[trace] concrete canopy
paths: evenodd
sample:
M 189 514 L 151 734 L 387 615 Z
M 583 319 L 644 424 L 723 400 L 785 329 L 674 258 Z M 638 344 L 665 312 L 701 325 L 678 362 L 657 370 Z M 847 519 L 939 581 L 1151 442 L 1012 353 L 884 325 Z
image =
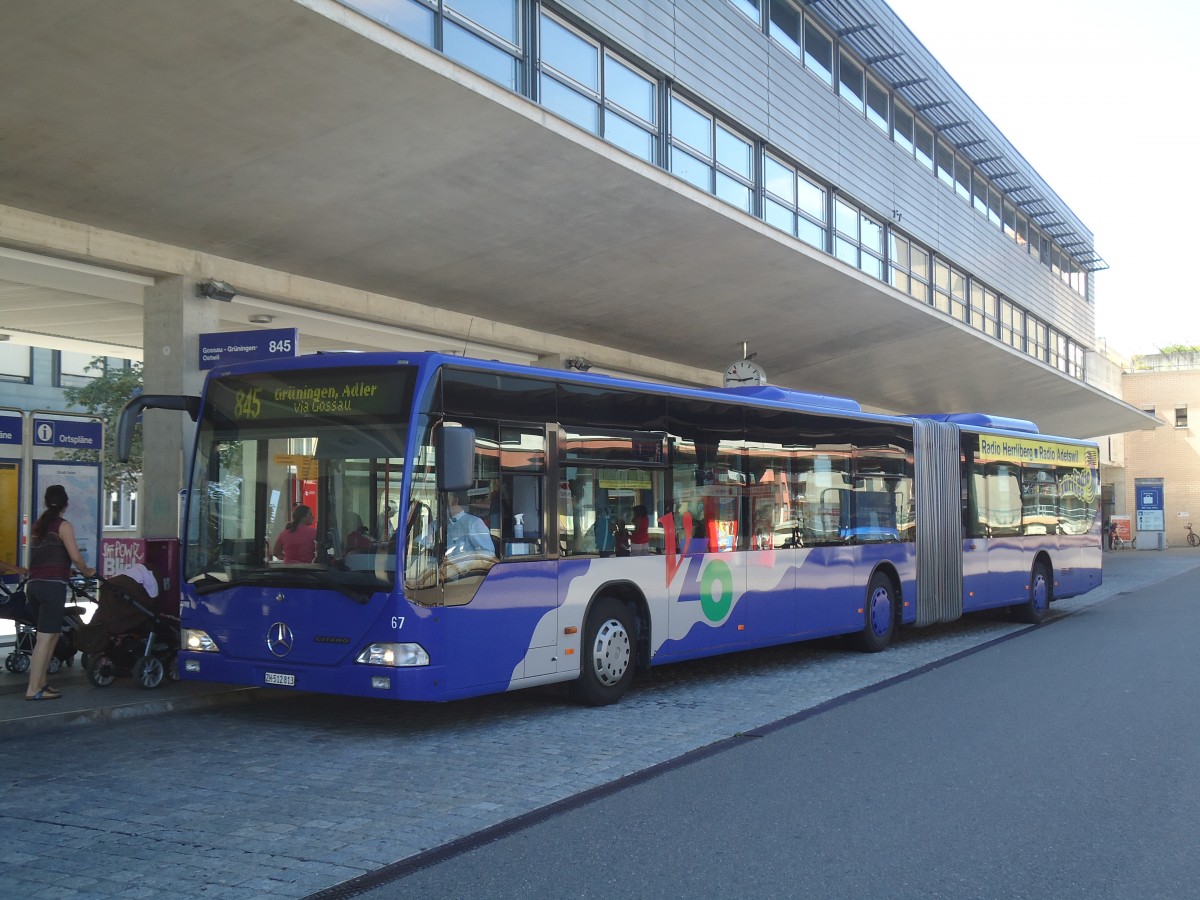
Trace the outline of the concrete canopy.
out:
M 394 324 L 443 338 L 464 336 L 439 323 L 439 309 L 485 331 L 499 323 L 547 336 L 546 345 L 590 346 L 602 367 L 607 349 L 717 374 L 747 341 L 775 385 L 854 397 L 870 408 L 901 412 L 981 411 L 1035 420 L 1044 432 L 1081 437 L 1150 427 L 1152 417 L 978 333 L 567 124 L 555 116 L 340 6 L 323 0 L 180 0 L 58 0 L 54 3 L 0 5 L 0 205 L 395 298 L 430 311 Z M 19 328 L 34 311 L 5 300 L 21 292 L 0 290 L 0 327 Z M 55 326 L 63 335 L 95 333 L 87 317 Z M 90 261 L 104 261 L 103 249 L 89 248 Z

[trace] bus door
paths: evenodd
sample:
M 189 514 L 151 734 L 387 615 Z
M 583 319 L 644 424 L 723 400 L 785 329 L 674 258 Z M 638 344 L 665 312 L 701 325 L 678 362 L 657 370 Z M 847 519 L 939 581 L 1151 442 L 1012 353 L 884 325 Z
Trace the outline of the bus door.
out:
M 1023 533 L 1023 491 L 1020 466 L 1007 462 L 990 462 L 975 469 L 973 479 L 977 514 L 964 546 L 964 578 L 971 583 L 965 585 L 964 609 L 1000 606 L 1018 600 L 1022 594 L 1028 570 L 1025 560 Z
M 671 440 L 671 509 L 678 556 L 668 561 L 667 595 L 674 598 L 668 609 L 670 633 L 681 637 L 677 644 L 685 653 L 707 652 L 767 639 L 777 633 L 775 598 L 766 587 L 772 584 L 773 571 L 765 566 L 770 554 L 755 554 L 754 582 L 755 590 L 747 592 L 752 534 L 747 518 L 751 506 L 747 493 L 746 446 L 740 414 L 703 405 L 678 404 Z
M 437 574 L 445 603 L 449 656 L 462 664 L 447 677 L 456 690 L 504 680 L 514 681 L 555 673 L 559 656 L 558 597 L 554 562 L 546 557 L 546 435 L 544 426 L 456 416 L 452 422 L 473 433 L 474 453 L 466 488 L 460 484 L 439 496 L 440 510 L 437 520 L 442 557 Z
M 963 504 L 964 516 L 962 546 L 963 589 L 962 604 L 964 612 L 983 608 L 988 605 L 988 586 L 989 544 L 994 524 L 988 498 L 988 477 L 985 469 L 978 464 L 970 468 L 963 489 L 964 493 Z

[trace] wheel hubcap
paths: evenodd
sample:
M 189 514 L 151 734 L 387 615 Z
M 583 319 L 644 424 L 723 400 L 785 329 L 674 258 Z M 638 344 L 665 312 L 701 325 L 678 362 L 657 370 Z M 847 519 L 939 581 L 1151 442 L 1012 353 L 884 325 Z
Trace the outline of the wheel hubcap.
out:
M 157 685 L 162 680 L 163 674 L 163 667 L 161 661 L 155 658 L 151 658 L 143 663 L 140 674 L 140 683 L 145 687 L 152 687 Z
M 629 667 L 632 656 L 630 636 L 620 622 L 611 618 L 601 626 L 597 633 L 593 649 L 593 669 L 598 680 L 607 687 L 618 683 Z
M 870 612 L 872 629 L 875 635 L 881 636 L 887 633 L 891 625 L 891 601 L 887 589 L 880 587 L 872 594 Z
M 1035 579 L 1033 589 L 1033 601 L 1035 609 L 1039 611 L 1044 611 L 1047 607 L 1047 584 L 1044 576 L 1040 574 Z

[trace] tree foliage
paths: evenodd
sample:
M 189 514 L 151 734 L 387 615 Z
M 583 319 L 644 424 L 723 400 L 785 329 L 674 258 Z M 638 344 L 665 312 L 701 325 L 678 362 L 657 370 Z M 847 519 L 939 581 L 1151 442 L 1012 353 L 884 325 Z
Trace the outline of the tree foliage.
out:
M 104 426 L 104 452 L 102 461 L 102 482 L 106 492 L 115 492 L 123 485 L 132 487 L 141 473 L 143 457 L 141 426 L 135 428 L 128 462 L 121 463 L 116 456 L 117 425 L 121 411 L 129 399 L 142 390 L 142 363 L 134 361 L 129 368 L 108 367 L 104 356 L 94 357 L 87 369 L 102 373 L 85 385 L 65 388 L 63 393 L 67 403 L 103 420 Z M 95 451 L 78 451 L 59 451 L 59 459 L 95 461 Z

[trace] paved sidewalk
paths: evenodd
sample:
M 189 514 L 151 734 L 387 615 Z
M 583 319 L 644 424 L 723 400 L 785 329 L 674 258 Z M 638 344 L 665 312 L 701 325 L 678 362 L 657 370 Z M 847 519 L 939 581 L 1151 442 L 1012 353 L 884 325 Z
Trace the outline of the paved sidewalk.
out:
M 26 734 L 76 726 L 103 724 L 149 715 L 200 710 L 226 705 L 297 698 L 297 694 L 242 687 L 191 682 L 167 682 L 153 690 L 142 689 L 128 676 L 119 676 L 112 685 L 102 688 L 90 684 L 77 656 L 74 665 L 62 669 L 49 680 L 64 693 L 57 701 L 23 702 L 28 675 L 0 671 L 0 735 Z M 1083 597 L 1056 603 L 1054 609 L 1063 614 L 1137 587 L 1143 587 L 1200 566 L 1200 548 L 1175 548 L 1165 551 L 1122 551 L 1105 553 L 1104 585 Z M 909 628 L 901 638 L 900 648 L 921 631 Z M 5 647 L 0 654 L 5 657 L 12 647 Z
M 63 693 L 61 699 L 27 703 L 24 699 L 29 676 L 5 671 L 0 674 L 0 735 L 26 734 L 72 727 L 108 723 L 142 716 L 209 708 L 220 705 L 271 698 L 261 689 L 224 685 L 166 682 L 157 689 L 148 690 L 136 685 L 130 676 L 119 676 L 111 686 L 100 688 L 90 683 L 77 657 L 74 666 L 63 668 L 48 680 Z

